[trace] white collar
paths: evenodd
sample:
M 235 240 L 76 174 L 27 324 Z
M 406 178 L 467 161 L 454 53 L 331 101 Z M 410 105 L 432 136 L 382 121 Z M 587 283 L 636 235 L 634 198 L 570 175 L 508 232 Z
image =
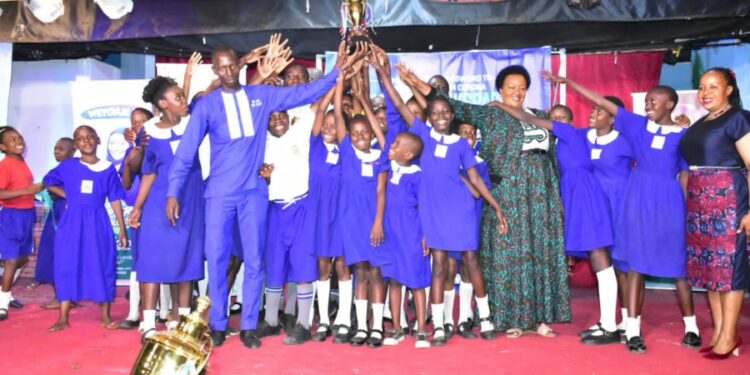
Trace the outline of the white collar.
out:
M 430 131 L 430 136 L 437 141 L 447 145 L 453 144 L 459 141 L 461 138 L 460 136 L 456 134 L 444 135 L 437 132 L 436 132 L 433 127 Z
M 647 129 L 650 133 L 654 134 L 658 134 L 667 135 L 673 133 L 680 133 L 685 129 L 679 126 L 674 125 L 672 126 L 665 126 L 657 124 L 652 121 L 648 121 L 647 125 Z
M 147 134 L 151 137 L 157 139 L 167 139 L 167 140 L 172 138 L 172 132 L 179 136 L 183 135 L 189 121 L 189 114 L 188 116 L 181 118 L 180 122 L 176 125 L 170 128 L 160 128 L 156 125 L 161 121 L 158 117 L 154 117 L 147 121 L 144 125 L 144 129 Z
M 338 145 L 334 143 L 329 144 L 324 141 L 323 142 L 323 143 L 326 148 L 329 152 L 333 150 L 338 150 Z
M 90 170 L 94 172 L 100 172 L 104 171 L 109 168 L 112 164 L 112 163 L 106 160 L 102 159 L 100 159 L 97 163 L 93 164 L 90 164 L 83 162 L 83 160 L 79 158 L 79 162 Z
M 359 150 L 352 144 L 353 149 L 357 158 L 366 163 L 371 163 L 379 159 L 382 151 L 378 149 L 370 149 L 370 153 L 366 153 Z
M 403 166 L 399 165 L 396 161 L 392 160 L 391 161 L 391 169 L 394 173 L 399 174 L 413 174 L 421 171 L 421 169 L 418 165 L 414 164 L 412 164 L 408 166 Z
M 603 146 L 611 143 L 617 139 L 619 135 L 618 131 L 613 129 L 610 133 L 602 136 L 596 136 L 596 129 L 590 129 L 587 134 L 587 138 L 590 143 Z

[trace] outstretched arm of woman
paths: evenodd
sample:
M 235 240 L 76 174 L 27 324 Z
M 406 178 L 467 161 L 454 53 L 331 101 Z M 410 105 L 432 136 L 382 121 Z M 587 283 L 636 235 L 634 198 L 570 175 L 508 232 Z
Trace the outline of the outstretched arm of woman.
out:
M 524 123 L 533 125 L 551 131 L 553 130 L 553 125 L 552 121 L 538 117 L 529 113 L 522 109 L 506 105 L 506 104 L 495 101 L 488 104 L 488 106 L 494 107 L 499 109 L 502 111 L 508 113 L 512 117 L 519 121 Z
M 577 92 L 596 105 L 603 108 L 612 115 L 616 115 L 619 107 L 615 104 L 606 99 L 601 95 L 571 80 L 567 78 L 554 75 L 548 71 L 543 71 L 541 74 L 544 78 L 559 84 L 567 84 L 572 89 Z

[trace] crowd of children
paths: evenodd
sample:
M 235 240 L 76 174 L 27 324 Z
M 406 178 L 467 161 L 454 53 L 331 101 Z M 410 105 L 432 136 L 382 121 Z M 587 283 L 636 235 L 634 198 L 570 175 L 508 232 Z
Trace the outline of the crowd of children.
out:
M 171 290 L 173 321 L 189 312 L 196 283 L 201 280 L 212 302 L 209 320 L 214 348 L 236 331 L 228 326 L 230 291 L 237 280 L 242 313 L 239 337 L 247 348 L 259 348 L 262 338 L 286 332 L 285 344 L 298 345 L 310 341 L 377 347 L 406 341 L 412 326 L 416 349 L 445 345 L 454 334 L 469 339 L 495 339 L 499 330 L 516 339 L 526 331 L 495 325 L 503 307 L 491 302 L 490 294 L 499 289 L 480 251 L 481 232 L 501 237 L 514 231 L 498 181 L 511 177 L 491 175 L 494 150 L 482 149 L 477 125 L 458 117 L 452 102 L 445 79 L 436 75 L 427 84 L 403 66 L 396 68 L 415 96 L 405 102 L 394 87 L 388 55 L 380 47 L 359 43 L 350 50 L 342 43 L 332 72 L 313 82 L 304 66 L 292 62 L 290 48 L 275 34 L 269 43 L 240 58 L 229 48 L 215 50 L 211 59 L 218 81 L 188 104 L 188 90 L 169 78 L 155 77 L 144 89 L 143 97 L 157 115 L 139 107 L 132 115 L 133 128 L 125 135 L 131 146 L 119 168 L 95 155 L 100 140 L 94 129 L 84 124 L 54 146 L 58 165 L 36 184 L 23 158 L 26 146 L 20 132 L 10 127 L 0 128 L 0 229 L 0 252 L 5 268 L 0 295 L 0 320 L 7 319 L 14 279 L 30 253 L 35 195 L 46 188 L 54 202 L 43 231 L 37 266 L 37 281 L 54 284 L 56 298 L 45 307 L 59 309 L 59 318 L 49 332 L 69 328 L 69 309 L 82 300 L 101 303 L 101 327 L 116 328 L 108 310 L 115 297 L 115 252 L 130 242 L 134 251 L 130 293 L 131 311 L 119 328 L 139 328 L 147 336 L 157 329 L 156 309 L 169 310 L 167 291 Z M 579 333 L 583 344 L 600 345 L 624 342 L 631 353 L 647 351 L 640 327 L 645 275 L 675 279 L 685 326 L 684 347 L 699 348 L 702 342 L 695 318 L 687 270 L 685 193 L 688 166 L 678 148 L 687 128 L 671 118 L 678 97 L 671 87 L 657 86 L 646 97 L 647 116 L 632 114 L 618 98 L 601 96 L 573 82 L 544 71 L 543 76 L 554 83 L 565 83 L 594 104 L 587 129 L 572 128 L 573 114 L 566 106 L 557 105 L 544 115 L 508 101 L 487 104 L 520 122 L 524 137 L 537 139 L 531 148 L 524 146 L 519 157 L 546 157 L 548 150 L 559 165 L 559 193 L 534 198 L 563 201 L 565 255 L 589 259 L 599 284 L 600 321 Z M 524 68 L 514 65 L 498 75 L 498 90 L 509 80 L 526 89 L 530 79 Z M 203 180 L 198 150 L 207 135 L 210 148 L 209 179 Z M 257 61 L 258 71 L 249 86 L 239 85 L 240 67 Z M 294 322 L 280 309 L 285 287 L 297 306 Z M 369 67 L 375 70 L 383 97 L 370 99 Z M 539 317 L 532 321 L 542 336 L 555 337 L 545 324 L 557 320 Z M 460 273 L 458 324 L 454 327 L 455 274 Z M 413 327 L 405 318 L 407 289 L 415 308 Z M 108 200 L 120 229 L 115 233 L 104 205 Z M 133 208 L 126 221 L 122 203 L 128 190 Z M 186 86 L 200 56 L 192 56 Z M 334 322 L 331 302 L 334 288 L 338 291 Z M 622 322 L 616 323 L 619 288 Z M 384 315 L 394 322 L 390 331 L 385 330 Z

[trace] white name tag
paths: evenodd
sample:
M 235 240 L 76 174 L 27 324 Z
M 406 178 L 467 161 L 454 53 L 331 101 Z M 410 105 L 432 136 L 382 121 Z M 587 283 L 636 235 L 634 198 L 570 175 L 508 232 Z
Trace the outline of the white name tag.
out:
M 602 149 L 598 149 L 595 148 L 591 149 L 591 160 L 596 160 L 600 159 L 602 153 Z
M 170 145 L 172 152 L 172 154 L 175 155 L 180 142 L 180 140 L 170 141 Z
M 361 176 L 366 177 L 372 177 L 374 176 L 374 172 L 373 165 L 371 164 L 366 163 L 362 163 Z
M 438 144 L 436 147 L 434 155 L 435 157 L 444 158 L 445 158 L 447 154 L 448 148 L 446 145 L 442 145 Z
M 657 135 L 653 137 L 651 145 L 651 148 L 654 149 L 662 150 L 664 146 L 666 139 L 666 137 Z
M 339 155 L 338 153 L 334 153 L 329 151 L 327 155 L 326 162 L 328 164 L 335 165 L 337 164 L 339 159 Z
M 399 185 L 402 174 L 398 173 L 393 173 L 391 178 L 390 181 L 391 183 L 395 185 Z
M 93 192 L 93 181 L 91 180 L 82 180 L 81 185 L 81 193 L 84 194 L 92 194 Z

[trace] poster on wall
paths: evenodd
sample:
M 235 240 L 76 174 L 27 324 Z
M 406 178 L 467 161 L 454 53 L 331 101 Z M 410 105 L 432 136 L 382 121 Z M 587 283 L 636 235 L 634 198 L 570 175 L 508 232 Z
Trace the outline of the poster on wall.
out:
M 141 100 L 143 89 L 149 80 L 104 80 L 102 81 L 75 81 L 71 83 L 71 96 L 73 100 L 73 123 L 90 125 L 96 131 L 101 142 L 97 150 L 97 156 L 112 163 L 119 172 L 127 150 L 131 145 L 124 139 L 124 130 L 130 127 L 130 112 L 137 107 L 151 108 L 150 104 L 145 103 Z M 118 249 L 117 264 L 117 285 L 128 285 L 132 259 L 130 245 L 125 249 Z M 110 206 L 106 205 L 116 238 L 119 232 L 119 228 Z M 127 203 L 123 205 L 126 222 L 132 207 Z

